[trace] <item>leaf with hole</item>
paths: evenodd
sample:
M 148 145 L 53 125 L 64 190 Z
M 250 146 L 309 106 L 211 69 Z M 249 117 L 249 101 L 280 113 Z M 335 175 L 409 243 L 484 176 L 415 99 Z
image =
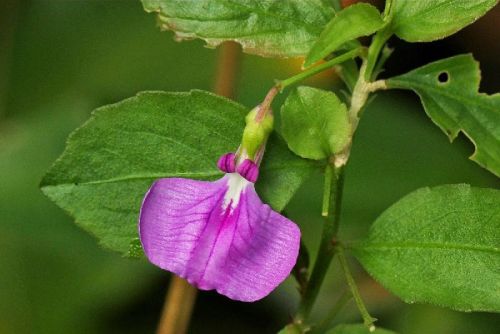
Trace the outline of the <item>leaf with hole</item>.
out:
M 304 158 L 313 159 L 317 160 L 326 158 L 341 151 L 350 140 L 351 130 L 346 107 L 334 93 L 310 87 L 302 86 L 292 91 L 281 108 L 282 133 L 290 149 L 296 154 Z
M 213 47 L 225 41 L 235 41 L 241 44 L 245 52 L 259 55 L 281 57 L 301 56 L 307 54 L 313 44 L 334 13 L 334 8 L 325 0 L 273 0 L 267 1 L 251 0 L 141 0 L 146 11 L 157 13 L 159 23 L 162 29 L 174 31 L 178 39 L 185 39 L 200 38 L 206 41 L 208 45 Z
M 408 195 L 386 210 L 373 224 L 366 239 L 353 247 L 354 254 L 370 274 L 384 286 L 405 301 L 411 303 L 416 302 L 429 303 L 462 311 L 489 311 L 500 312 L 500 190 L 476 188 L 465 185 L 445 185 L 433 188 L 422 188 Z
M 181 177 L 199 179 L 216 179 L 222 175 L 215 165 L 219 156 L 227 152 L 236 150 L 239 144 L 244 125 L 244 116 L 248 110 L 239 104 L 207 92 L 192 91 L 188 93 L 146 92 L 118 103 L 97 109 L 88 122 L 70 136 L 65 151 L 45 176 L 41 185 L 43 192 L 74 217 L 79 225 L 98 237 L 104 246 L 131 256 L 140 255 L 137 240 L 137 221 L 142 198 L 154 180 L 166 177 Z M 280 138 L 271 136 L 263 163 L 261 177 L 257 184 L 257 190 L 264 200 L 277 210 L 282 210 L 304 179 L 312 170 L 312 164 L 292 154 Z
M 394 0 L 392 7 L 392 28 L 395 34 L 402 39 L 411 42 L 425 42 L 432 41 L 446 37 L 453 34 L 468 25 L 474 22 L 497 4 L 499 0 Z
M 461 130 L 476 146 L 476 151 L 470 158 L 499 177 L 500 174 L 500 94 L 489 95 L 478 92 L 480 80 L 479 64 L 475 61 L 471 55 L 460 55 L 429 64 L 405 74 L 387 80 L 388 88 L 400 88 L 413 90 L 419 95 L 427 114 L 448 136 L 453 141 Z
M 381 328 L 377 327 L 374 331 L 370 331 L 365 325 L 361 324 L 341 324 L 325 333 L 328 334 L 396 334 L 395 332 L 391 331 Z
M 374 33 L 383 27 L 384 23 L 379 12 L 374 6 L 364 3 L 352 5 L 337 13 L 332 20 L 328 23 L 309 53 L 305 61 L 304 66 L 306 67 L 325 57 L 345 43 L 360 37 L 370 35 Z

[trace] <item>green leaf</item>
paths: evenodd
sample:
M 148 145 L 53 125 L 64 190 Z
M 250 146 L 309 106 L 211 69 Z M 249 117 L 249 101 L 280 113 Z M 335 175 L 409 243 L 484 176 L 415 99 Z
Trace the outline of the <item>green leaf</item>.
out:
M 387 330 L 380 328 L 377 327 L 374 331 L 370 331 L 365 325 L 361 324 L 341 324 L 330 330 L 325 334 L 395 334 L 395 332 Z
M 408 303 L 418 302 L 429 303 L 462 311 L 500 311 L 500 190 L 476 188 L 465 185 L 445 185 L 433 188 L 422 188 L 408 195 L 386 210 L 374 223 L 366 240 L 354 246 L 353 252 L 368 272 L 383 285 Z
M 129 244 L 129 248 L 127 253 L 127 257 L 134 258 L 141 258 L 145 255 L 144 254 L 141 242 L 139 238 L 139 237 L 132 239 L 130 243 Z
M 118 103 L 97 109 L 88 122 L 70 136 L 65 151 L 45 176 L 41 184 L 43 192 L 74 217 L 77 223 L 100 239 L 102 245 L 129 255 L 137 255 L 137 219 L 143 196 L 155 179 L 166 177 L 180 177 L 200 179 L 215 179 L 223 176 L 216 166 L 218 156 L 237 149 L 244 125 L 244 116 L 248 109 L 224 98 L 202 91 L 192 91 L 188 93 L 146 92 Z M 257 188 L 263 199 L 277 210 L 281 210 L 311 170 L 311 164 L 293 155 L 279 139 L 275 137 L 270 139 L 269 148 L 262 167 L 262 174 Z
M 275 211 L 282 211 L 296 192 L 305 179 L 309 177 L 311 173 L 317 166 L 306 160 L 299 158 L 290 151 L 281 137 L 274 133 L 270 136 L 260 173 L 259 180 L 256 184 L 257 191 L 263 200 L 269 204 Z M 234 151 L 239 142 L 234 142 L 232 150 Z M 244 129 L 236 129 L 240 133 Z
M 412 89 L 419 95 L 427 114 L 453 141 L 461 130 L 476 146 L 476 150 L 471 159 L 500 177 L 500 94 L 489 95 L 478 92 L 480 80 L 479 64 L 475 61 L 471 55 L 460 55 L 432 63 L 400 76 L 387 80 L 388 88 L 397 88 Z
M 328 23 L 316 42 L 313 46 L 305 61 L 304 66 L 307 67 L 336 50 L 343 44 L 347 42 L 362 36 L 366 36 L 374 33 L 383 27 L 384 23 L 378 10 L 373 6 L 366 3 L 359 3 L 348 7 L 336 14 L 334 18 Z
M 279 57 L 300 56 L 307 54 L 313 44 L 334 13 L 332 6 L 323 0 L 271 0 L 265 1 L 253 0 L 141 0 L 146 11 L 158 13 L 158 19 L 162 29 L 174 31 L 178 39 L 185 39 L 200 38 L 206 41 L 209 46 L 213 47 L 225 41 L 232 40 L 241 44 L 245 52 L 258 55 Z
M 282 128 L 282 133 L 290 149 L 296 154 L 304 158 L 313 159 L 317 160 L 326 158 L 341 151 L 349 141 L 351 134 L 351 129 L 346 106 L 339 99 L 334 93 L 310 87 L 301 86 L 292 91 L 281 108 Z
M 474 22 L 497 4 L 499 0 L 396 0 L 392 4 L 392 28 L 395 34 L 402 39 L 411 42 L 425 42 L 432 41 L 446 37 L 453 34 L 468 25 Z

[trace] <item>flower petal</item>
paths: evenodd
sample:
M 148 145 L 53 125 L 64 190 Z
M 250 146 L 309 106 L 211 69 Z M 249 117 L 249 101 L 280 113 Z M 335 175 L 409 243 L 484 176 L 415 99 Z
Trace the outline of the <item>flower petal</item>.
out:
M 236 174 L 229 174 L 215 182 L 210 182 L 171 178 L 157 180 L 145 197 L 141 211 L 139 228 L 142 243 L 146 254 L 150 261 L 160 267 L 187 279 L 190 283 L 204 290 L 216 289 L 220 293 L 236 300 L 253 301 L 263 298 L 281 283 L 289 274 L 297 258 L 300 236 L 299 228 L 288 219 L 271 210 L 269 206 L 262 203 L 255 191 L 253 185 Z M 229 189 L 242 189 L 233 196 Z M 241 180 L 242 188 L 233 185 Z
M 186 269 L 194 249 L 212 211 L 224 194 L 227 188 L 225 183 L 221 180 L 214 182 L 199 181 L 179 178 L 165 178 L 156 181 L 145 196 L 141 209 L 139 221 L 139 233 L 142 245 L 146 255 L 151 262 L 161 268 L 175 273 L 181 276 L 186 277 Z
M 233 299 L 244 301 L 254 301 L 263 298 L 278 286 L 290 273 L 297 260 L 300 242 L 300 231 L 297 225 L 285 217 L 274 211 L 267 205 L 262 203 L 252 184 L 247 187 L 240 200 L 240 205 L 235 211 L 239 216 L 235 227 L 231 244 L 228 250 L 224 270 L 224 275 L 221 275 L 217 291 Z

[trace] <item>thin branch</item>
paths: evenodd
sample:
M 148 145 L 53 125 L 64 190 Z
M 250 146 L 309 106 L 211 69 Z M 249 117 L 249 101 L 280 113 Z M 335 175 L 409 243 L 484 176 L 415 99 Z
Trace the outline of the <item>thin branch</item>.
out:
M 344 252 L 342 246 L 337 246 L 337 251 L 340 264 L 343 271 L 350 290 L 360 313 L 363 319 L 364 324 L 372 333 L 375 329 L 374 323 L 377 319 L 370 316 L 366 307 L 362 299 L 354 279 L 347 263 Z

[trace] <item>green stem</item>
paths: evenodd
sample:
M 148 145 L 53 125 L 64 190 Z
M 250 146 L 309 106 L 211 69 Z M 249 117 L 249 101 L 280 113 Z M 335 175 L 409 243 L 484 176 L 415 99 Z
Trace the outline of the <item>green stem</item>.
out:
M 351 125 L 351 140 L 342 151 L 337 153 L 333 162 L 335 166 L 340 167 L 346 164 L 349 158 L 352 144 L 352 138 L 353 138 L 358 125 L 362 110 L 366 103 L 370 93 L 372 93 L 378 90 L 387 88 L 386 81 L 382 80 L 371 82 L 365 80 L 365 76 L 367 72 L 368 61 L 365 57 L 361 65 L 358 79 L 352 91 L 350 107 L 348 111 L 349 118 Z
M 310 67 L 296 75 L 281 81 L 278 81 L 277 86 L 279 87 L 280 91 L 289 86 L 297 83 L 305 79 L 321 72 L 346 61 L 354 58 L 358 56 L 363 52 L 363 48 L 356 48 L 339 56 L 318 65 Z
M 330 200 L 332 183 L 334 175 L 334 171 L 332 167 L 328 164 L 325 169 L 324 184 L 323 198 L 322 205 L 322 215 L 323 217 L 327 217 L 329 212 Z
M 392 34 L 392 29 L 390 25 L 387 25 L 386 27 L 376 33 L 368 50 L 367 58 L 366 67 L 364 75 L 364 79 L 369 82 L 373 80 L 373 72 L 376 66 L 377 61 L 380 53 L 385 44 Z
M 383 13 L 385 18 L 389 18 L 390 19 L 389 15 L 393 14 L 392 13 L 392 0 L 386 0 L 385 3 L 384 13 Z
M 356 60 L 352 59 L 345 62 L 334 67 L 338 76 L 340 77 L 347 87 L 350 93 L 352 94 L 355 85 L 358 79 L 359 75 L 359 70 Z
M 333 7 L 336 13 L 337 12 L 338 12 L 342 10 L 342 5 L 340 0 L 333 0 L 332 3 Z
M 374 70 L 376 66 L 379 55 L 384 46 L 393 33 L 391 22 L 393 14 L 392 5 L 392 0 L 385 0 L 385 6 L 383 16 L 386 23 L 385 27 L 378 31 L 373 38 L 368 50 L 367 59 L 367 63 L 366 70 L 364 74 L 364 79 L 368 82 L 374 80 Z
M 301 239 L 300 244 L 299 254 L 297 260 L 297 261 L 292 271 L 292 275 L 294 276 L 296 280 L 299 285 L 299 291 L 301 296 L 303 296 L 305 292 L 307 285 L 308 281 L 309 255 L 306 246 Z
M 314 327 L 310 334 L 321 334 L 326 332 L 335 318 L 336 318 L 339 313 L 351 299 L 352 295 L 349 290 L 345 290 L 339 298 L 336 303 L 324 319 L 318 326 Z
M 332 259 L 335 253 L 335 249 L 333 241 L 338 231 L 344 176 L 343 168 L 337 168 L 330 164 L 327 164 L 325 174 L 325 180 L 328 184 L 330 191 L 325 198 L 329 203 L 328 207 L 334 208 L 329 210 L 324 218 L 325 220 L 319 249 L 315 264 L 312 271 L 310 279 L 300 304 L 299 309 L 295 318 L 295 323 L 304 323 L 308 319 Z
M 359 55 L 363 52 L 363 48 L 357 48 L 343 54 L 319 65 L 311 67 L 303 71 L 298 74 L 284 80 L 277 82 L 269 91 L 261 104 L 258 112 L 255 117 L 255 122 L 261 122 L 271 110 L 271 105 L 276 95 L 288 86 L 295 84 L 305 79 L 321 72 L 325 70 L 355 57 Z
M 381 72 L 385 63 L 392 54 L 393 50 L 393 49 L 385 45 L 382 50 L 378 61 L 377 61 L 372 74 L 372 78 L 374 81 Z
M 358 289 L 348 265 L 342 246 L 337 246 L 337 251 L 340 264 L 343 271 L 350 290 L 355 301 L 359 311 L 363 319 L 364 324 L 370 331 L 374 331 L 375 327 L 373 323 L 378 319 L 371 317 L 361 297 Z
M 363 48 L 359 48 L 352 50 L 319 65 L 310 67 L 307 69 L 287 79 L 279 81 L 271 88 L 260 105 L 259 111 L 255 117 L 255 122 L 260 122 L 264 119 L 271 109 L 271 104 L 278 93 L 287 87 L 295 84 L 301 81 L 341 63 L 360 55 L 363 51 Z

